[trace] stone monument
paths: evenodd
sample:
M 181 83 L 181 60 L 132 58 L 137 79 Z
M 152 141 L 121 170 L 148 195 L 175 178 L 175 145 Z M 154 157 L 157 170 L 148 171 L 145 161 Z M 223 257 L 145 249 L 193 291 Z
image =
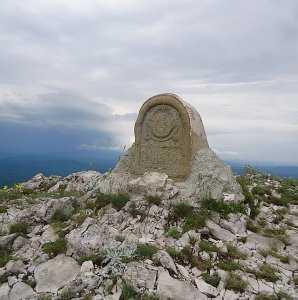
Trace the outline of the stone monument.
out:
M 183 180 L 190 174 L 191 166 L 191 162 L 196 152 L 204 148 L 209 148 L 207 139 L 201 118 L 198 112 L 192 107 L 175 94 L 161 94 L 149 98 L 141 107 L 135 126 L 135 160 L 133 173 L 137 175 L 141 175 L 148 171 L 154 171 L 167 174 L 171 178 L 177 180 Z

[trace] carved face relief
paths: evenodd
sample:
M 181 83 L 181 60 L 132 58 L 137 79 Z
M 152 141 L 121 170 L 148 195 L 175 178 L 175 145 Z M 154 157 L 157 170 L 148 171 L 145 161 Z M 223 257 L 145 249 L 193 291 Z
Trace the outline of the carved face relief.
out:
M 160 104 L 155 106 L 148 110 L 144 118 L 141 129 L 141 140 L 139 152 L 139 161 L 141 168 L 140 172 L 152 170 L 163 172 L 173 177 L 179 177 L 185 167 L 186 161 L 185 148 L 183 144 L 183 131 L 181 118 L 179 112 L 172 106 L 164 104 Z

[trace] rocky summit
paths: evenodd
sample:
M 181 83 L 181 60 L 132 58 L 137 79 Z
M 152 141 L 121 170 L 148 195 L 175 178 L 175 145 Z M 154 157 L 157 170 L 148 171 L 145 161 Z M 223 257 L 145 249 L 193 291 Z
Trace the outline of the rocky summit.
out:
M 135 128 L 136 142 L 120 159 L 115 169 L 104 174 L 93 171 L 75 173 L 66 177 L 37 175 L 28 181 L 10 188 L 4 187 L 0 189 L 0 300 L 38 299 L 149 300 L 252 299 L 261 300 L 298 299 L 298 180 L 274 178 L 248 167 L 246 175 L 235 177 L 230 169 L 209 147 L 201 119 L 196 111 L 175 95 L 163 94 L 149 99 L 141 109 Z

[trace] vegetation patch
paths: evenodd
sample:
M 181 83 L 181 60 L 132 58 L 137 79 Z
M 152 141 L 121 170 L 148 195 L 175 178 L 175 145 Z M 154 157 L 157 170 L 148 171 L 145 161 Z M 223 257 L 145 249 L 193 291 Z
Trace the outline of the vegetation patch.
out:
M 275 282 L 279 280 L 280 278 L 281 277 L 277 274 L 276 273 L 278 272 L 277 269 L 268 264 L 264 263 L 264 264 L 260 266 L 259 270 L 257 271 L 255 275 L 256 275 L 257 279 L 263 279 L 269 282 Z
M 227 203 L 222 200 L 217 200 L 210 198 L 204 198 L 201 204 L 203 208 L 208 209 L 206 210 L 211 211 L 219 213 L 221 216 L 226 217 L 231 213 L 239 213 L 246 214 L 246 209 L 244 203 L 238 203 L 230 202 L 232 203 Z
M 255 200 L 251 192 L 249 191 L 247 178 L 244 176 L 240 176 L 236 178 L 238 179 L 237 180 L 240 185 L 242 189 L 243 194 L 245 198 L 244 203 L 248 205 L 250 209 L 250 218 L 255 219 L 255 217 L 259 214 L 259 210 L 260 202 L 258 201 L 255 202 Z
M 11 258 L 11 252 L 9 248 L 7 247 L 1 247 L 0 245 L 0 268 L 4 267 L 9 260 L 11 260 L 12 256 Z
M 217 246 L 212 243 L 212 242 L 206 240 L 202 240 L 199 242 L 199 246 L 201 251 L 212 252 L 218 252 L 218 250 Z
M 166 233 L 166 236 L 169 237 L 171 237 L 175 239 L 179 239 L 182 235 L 180 231 L 175 227 L 171 227 L 171 229 L 170 227 Z
M 59 238 L 61 239 L 55 240 L 57 241 L 45 243 L 42 247 L 42 250 L 46 253 L 52 258 L 61 253 L 65 253 L 67 249 L 66 249 L 67 247 L 65 239 Z
M 148 244 L 138 244 L 135 253 L 134 253 L 137 258 L 142 259 L 151 259 L 154 254 L 157 253 L 158 249 L 156 246 Z
M 202 277 L 205 282 L 215 287 L 217 287 L 218 286 L 221 279 L 219 275 L 217 274 L 219 273 L 213 273 L 212 275 L 206 272 L 202 274 Z
M 4 206 L 0 206 L 0 214 L 5 213 L 7 212 L 8 208 Z
M 246 254 L 241 252 L 237 247 L 231 244 L 227 244 L 227 248 L 229 257 L 233 259 L 246 259 L 247 257 L 247 255 Z
M 241 264 L 240 264 L 237 262 L 233 260 L 220 260 L 218 263 L 218 267 L 223 270 L 227 271 L 231 271 L 240 270 L 242 268 Z
M 29 225 L 25 222 L 16 222 L 18 223 L 11 224 L 9 228 L 9 230 L 10 234 L 15 233 L 22 234 L 26 234 L 28 233 Z
M 160 197 L 158 196 L 153 196 L 149 195 L 145 197 L 145 201 L 146 200 L 148 204 L 153 205 L 157 205 L 158 207 L 161 203 L 162 202 Z
M 51 218 L 51 222 L 54 223 L 59 222 L 63 222 L 67 221 L 71 218 L 73 211 L 73 209 L 61 208 L 55 210 L 53 216 Z
M 227 279 L 226 284 L 226 289 L 233 290 L 237 292 L 243 293 L 248 285 L 246 281 L 243 280 L 240 276 L 236 274 L 230 273 Z
M 183 225 L 183 232 L 187 232 L 187 231 L 199 229 L 204 227 L 206 223 L 207 216 L 206 212 L 204 212 L 203 210 L 198 212 L 193 212 L 191 215 L 187 216 Z

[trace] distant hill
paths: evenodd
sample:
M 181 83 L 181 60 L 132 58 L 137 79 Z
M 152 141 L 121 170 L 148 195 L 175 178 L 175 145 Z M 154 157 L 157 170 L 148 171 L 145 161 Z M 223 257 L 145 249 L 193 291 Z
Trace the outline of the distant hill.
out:
M 27 155 L 18 155 L 0 154 L 0 186 L 7 185 L 12 185 L 18 182 L 22 182 L 27 180 L 40 172 L 46 175 L 58 175 L 65 176 L 72 173 L 85 170 L 95 170 L 103 173 L 114 167 L 118 160 L 120 155 L 119 151 L 100 151 L 102 152 L 93 155 L 85 153 L 84 155 L 79 155 L 76 153 L 69 153 L 41 155 L 25 154 Z M 256 166 L 261 171 L 275 175 L 285 177 L 289 177 L 298 178 L 298 166 L 277 166 L 263 165 L 251 163 L 251 165 Z M 228 161 L 227 162 L 236 174 L 243 174 L 247 163 Z

